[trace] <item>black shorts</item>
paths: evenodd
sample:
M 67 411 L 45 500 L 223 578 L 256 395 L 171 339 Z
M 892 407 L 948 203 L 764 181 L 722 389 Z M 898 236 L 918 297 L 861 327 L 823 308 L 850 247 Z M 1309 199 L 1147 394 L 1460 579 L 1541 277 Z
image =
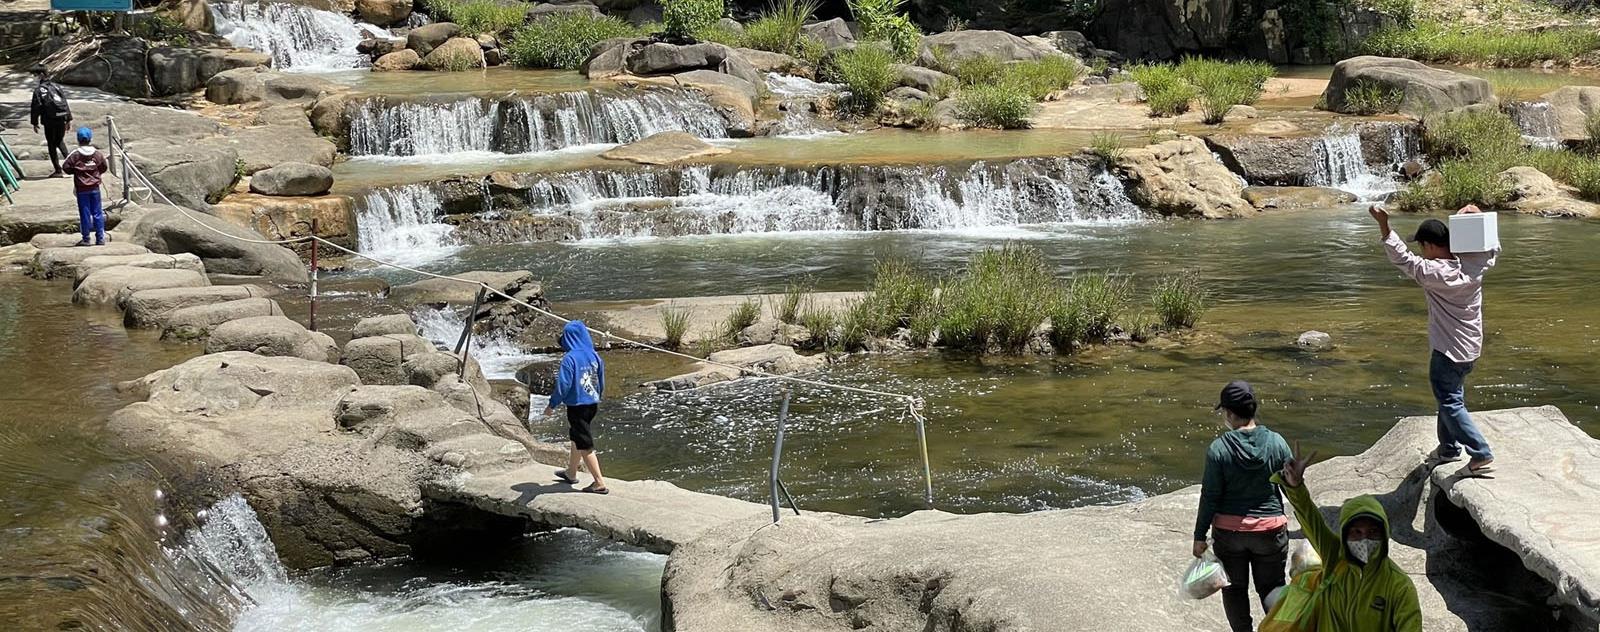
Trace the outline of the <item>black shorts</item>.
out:
M 593 403 L 588 405 L 567 406 L 567 418 L 569 425 L 569 437 L 577 450 L 594 450 L 593 434 L 591 425 L 597 413 L 598 405 Z

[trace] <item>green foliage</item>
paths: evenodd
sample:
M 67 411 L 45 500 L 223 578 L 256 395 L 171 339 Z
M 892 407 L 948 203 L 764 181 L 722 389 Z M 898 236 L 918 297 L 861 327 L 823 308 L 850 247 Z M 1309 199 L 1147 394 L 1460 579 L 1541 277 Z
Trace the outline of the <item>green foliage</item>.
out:
M 809 36 L 802 36 L 798 42 L 797 57 L 813 67 L 820 67 L 828 52 L 826 45 L 816 38 Z
M 190 30 L 184 26 L 182 22 L 163 13 L 152 13 L 134 23 L 129 30 L 133 35 L 149 40 L 169 43 L 175 46 L 188 47 Z
M 935 289 L 933 281 L 922 275 L 915 264 L 899 257 L 879 261 L 875 267 L 875 276 L 869 300 L 876 313 L 870 322 L 870 333 L 877 335 L 888 335 L 901 327 L 909 325 L 915 316 L 928 309 L 934 303 Z
M 846 0 L 852 15 L 860 26 L 863 40 L 884 42 L 889 45 L 897 61 L 909 61 L 917 56 L 921 35 L 920 30 L 901 9 L 907 0 Z
M 1194 87 L 1184 80 L 1173 65 L 1161 63 L 1133 66 L 1129 71 L 1133 81 L 1138 84 L 1154 114 L 1161 116 L 1176 116 L 1187 112 L 1196 94 Z
M 1124 150 L 1121 137 L 1117 133 L 1108 131 L 1096 131 L 1091 138 L 1090 153 L 1099 157 L 1107 163 L 1114 163 L 1122 154 Z
M 436 50 L 438 54 L 431 54 L 426 61 L 426 65 L 433 70 L 458 72 L 478 68 L 483 62 L 481 55 L 476 55 L 464 51 L 447 49 L 442 51 Z
M 1422 22 L 1409 27 L 1387 29 L 1374 34 L 1362 43 L 1362 51 L 1367 54 L 1406 58 L 1431 62 L 1509 66 L 1526 66 L 1547 61 L 1566 64 L 1587 53 L 1600 48 L 1600 33 L 1588 27 L 1555 27 L 1538 30 L 1511 30 L 1499 28 L 1481 28 L 1461 29 L 1434 22 Z
M 866 344 L 873 333 L 874 328 L 879 325 L 879 311 L 869 296 L 846 302 L 839 325 L 837 347 L 844 351 L 852 351 L 865 348 Z
M 1038 60 L 1019 62 L 1006 65 L 1001 81 L 1013 84 L 1026 91 L 1032 100 L 1039 101 L 1054 92 L 1071 86 L 1079 78 L 1080 70 L 1076 62 L 1063 56 L 1050 55 Z
M 1254 61 L 1231 62 L 1191 56 L 1186 56 L 1175 70 L 1180 79 L 1192 86 L 1199 99 L 1205 122 L 1209 124 L 1221 123 L 1227 111 L 1235 105 L 1251 105 L 1257 101 L 1266 82 L 1275 75 L 1274 67 L 1264 62 Z
M 871 114 L 877 111 L 888 91 L 896 87 L 899 81 L 899 73 L 894 67 L 895 59 L 887 50 L 876 46 L 858 46 L 853 49 L 838 52 L 830 58 L 829 74 L 832 80 L 846 85 L 849 93 L 843 104 L 849 109 L 859 113 Z
M 1491 206 L 1504 202 L 1509 194 L 1509 188 L 1499 176 L 1505 165 L 1497 160 L 1481 158 L 1447 160 L 1438 167 L 1439 178 L 1429 185 L 1414 187 L 1401 193 L 1394 202 L 1401 210 L 1426 211 L 1438 209 L 1454 209 L 1469 203 Z
M 1090 63 L 1089 68 L 1090 74 L 1096 76 L 1106 76 L 1110 70 L 1110 65 L 1109 60 L 1103 57 L 1095 57 Z
M 1344 95 L 1345 112 L 1353 114 L 1368 116 L 1379 114 L 1391 114 L 1397 112 L 1404 95 L 1403 91 L 1397 88 L 1388 87 L 1378 82 L 1360 80 L 1345 89 Z
M 1584 125 L 1586 138 L 1583 143 L 1584 150 L 1591 155 L 1600 155 L 1600 113 L 1595 112 L 1591 112 L 1586 115 Z
M 836 347 L 838 343 L 837 329 L 839 322 L 839 317 L 833 310 L 823 307 L 808 305 L 801 318 L 801 323 L 807 330 L 812 341 L 819 346 L 831 349 Z
M 801 279 L 788 282 L 782 295 L 776 299 L 771 307 L 772 316 L 781 323 L 790 324 L 795 324 L 799 323 L 801 309 L 809 300 L 814 290 L 814 282 L 809 279 Z
M 1436 115 L 1426 118 L 1424 126 L 1424 144 L 1430 155 L 1442 158 L 1458 158 L 1475 157 L 1504 161 L 1522 151 L 1521 131 L 1508 115 L 1498 111 L 1469 111 L 1460 113 Z
M 688 330 L 692 314 L 692 310 L 685 308 L 679 308 L 669 304 L 660 311 L 661 324 L 665 333 L 664 346 L 669 349 L 679 349 Z
M 951 15 L 947 19 L 944 31 L 948 32 L 963 31 L 969 29 L 969 21 L 963 18 L 957 16 Z
M 1058 290 L 1054 277 L 1042 254 L 1038 250 L 1024 246 L 1009 245 L 981 251 L 970 260 L 965 271 L 945 285 L 941 298 L 939 329 L 941 342 L 947 346 L 982 351 L 994 347 L 1013 352 L 1021 351 L 1027 346 L 1033 334 L 1046 319 Z
M 955 116 L 972 127 L 984 127 L 1004 129 L 1024 128 L 1029 126 L 1029 120 L 1036 102 L 1023 88 L 1010 83 L 974 86 L 963 89 L 956 94 Z
M 1132 294 L 1131 279 L 1106 272 L 1095 272 L 1076 276 L 1069 289 L 1067 301 L 1081 311 L 1081 331 L 1079 340 L 1085 342 L 1101 342 L 1107 339 L 1129 304 Z
M 1123 327 L 1124 332 L 1128 334 L 1130 340 L 1141 343 L 1146 342 L 1154 337 L 1157 328 L 1154 320 L 1149 313 L 1140 310 L 1127 319 L 1126 323 Z
M 595 44 L 608 39 L 643 35 L 640 30 L 624 21 L 611 17 L 596 17 L 587 13 L 573 12 L 553 15 L 539 19 L 518 29 L 505 47 L 509 60 L 515 65 L 533 68 L 577 69 L 587 58 Z
M 1088 316 L 1086 305 L 1075 297 L 1075 293 L 1070 289 L 1066 292 L 1059 293 L 1051 302 L 1049 314 L 1050 326 L 1047 339 L 1058 353 L 1067 353 L 1087 342 Z
M 725 9 L 723 0 L 662 0 L 662 18 L 665 34 L 670 37 L 691 37 L 708 29 L 722 17 Z
M 738 334 L 759 321 L 761 313 L 761 302 L 755 298 L 748 298 L 738 304 L 723 324 L 722 333 L 723 338 L 730 340 L 737 338 Z
M 1152 303 L 1162 327 L 1172 330 L 1194 327 L 1205 310 L 1208 296 L 1208 292 L 1197 275 L 1191 272 L 1185 272 L 1164 279 L 1155 286 L 1152 295 Z
M 503 4 L 494 0 L 477 0 L 459 3 L 452 11 L 452 19 L 466 33 L 474 35 L 481 34 L 496 34 L 510 30 L 522 25 L 526 18 L 527 5 L 521 3 Z
M 710 42 L 732 47 L 743 47 L 746 38 L 744 34 L 718 23 L 714 23 L 694 33 L 692 38 L 700 42 Z
M 802 27 L 813 16 L 818 5 L 814 0 L 784 0 L 781 3 L 773 3 L 762 16 L 746 26 L 744 37 L 744 46 L 765 51 L 798 56 L 802 43 Z
M 957 60 L 952 63 L 942 63 L 944 70 L 956 78 L 962 86 L 982 85 L 991 85 L 999 83 L 1005 72 L 1005 64 L 995 57 L 984 55 L 978 55 Z M 944 58 L 943 52 L 934 54 L 936 58 Z M 940 52 L 944 49 L 934 49 Z

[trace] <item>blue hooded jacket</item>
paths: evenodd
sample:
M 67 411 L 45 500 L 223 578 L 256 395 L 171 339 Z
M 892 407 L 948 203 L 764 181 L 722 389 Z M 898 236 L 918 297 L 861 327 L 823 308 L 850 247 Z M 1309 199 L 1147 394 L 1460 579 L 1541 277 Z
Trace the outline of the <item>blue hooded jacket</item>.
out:
M 559 405 L 576 406 L 599 403 L 604 389 L 604 364 L 597 354 L 588 330 L 583 322 L 574 320 L 565 325 L 560 340 L 560 345 L 566 352 L 560 364 L 554 389 L 549 398 L 549 406 L 552 410 Z

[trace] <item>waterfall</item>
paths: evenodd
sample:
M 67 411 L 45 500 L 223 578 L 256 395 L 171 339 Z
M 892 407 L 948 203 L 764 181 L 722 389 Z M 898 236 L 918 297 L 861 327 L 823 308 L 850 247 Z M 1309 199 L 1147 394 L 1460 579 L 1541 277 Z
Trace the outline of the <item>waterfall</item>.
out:
M 841 134 L 836 128 L 821 123 L 815 114 L 815 102 L 820 99 L 839 94 L 843 88 L 843 84 L 819 83 L 799 77 L 774 73 L 768 73 L 766 79 L 768 91 L 780 100 L 779 109 L 784 112 L 783 118 L 778 121 L 772 132 L 775 136 L 795 138 L 813 138 Z
M 349 16 L 292 4 L 243 0 L 210 4 L 216 24 L 216 32 L 236 46 L 257 50 L 271 55 L 274 67 L 287 70 L 324 71 L 357 68 L 367 65 L 366 57 L 356 52 L 356 46 L 376 27 L 356 24 Z
M 453 227 L 438 222 L 442 204 L 431 188 L 422 184 L 409 184 L 396 187 L 377 189 L 365 196 L 357 219 L 358 245 L 361 252 L 394 260 L 413 262 L 423 262 L 443 256 L 454 250 L 451 234 Z
M 371 156 L 421 156 L 469 152 L 532 153 L 586 145 L 629 143 L 663 131 L 685 131 L 703 138 L 726 138 L 726 122 L 706 100 L 684 91 L 652 90 L 643 92 L 584 91 L 513 97 L 497 100 L 466 97 L 447 102 L 391 101 L 380 96 L 364 100 L 355 107 L 350 126 L 351 154 Z
M 1142 212 L 1128 199 L 1121 181 L 1097 165 L 1067 158 L 1032 158 L 996 163 L 977 162 L 969 165 L 768 167 L 706 166 L 588 170 L 522 176 L 515 184 L 492 185 L 490 198 L 497 208 L 515 208 L 541 220 L 535 226 L 564 225 L 577 237 L 592 238 L 875 230 L 957 230 L 1138 218 Z M 515 222 L 487 221 L 479 211 L 471 224 L 463 224 L 461 238 L 474 244 L 535 239 L 515 232 Z M 484 207 L 475 187 L 442 187 L 440 195 L 454 196 L 446 203 L 433 199 L 432 208 Z
M 1521 131 L 1523 139 L 1535 148 L 1552 149 L 1560 148 L 1562 144 L 1558 136 L 1557 123 L 1553 108 L 1549 102 L 1514 102 L 1507 105 L 1508 112 Z
M 1396 191 L 1398 186 L 1393 177 L 1386 173 L 1372 173 L 1364 156 L 1361 137 L 1357 132 L 1341 129 L 1333 129 L 1323 136 L 1318 142 L 1318 158 L 1311 175 L 1310 184 L 1340 189 L 1354 194 L 1362 201 L 1377 201 Z M 1403 133 L 1396 127 L 1390 130 L 1390 150 L 1394 160 L 1403 160 L 1407 153 Z M 1395 145 L 1397 137 L 1399 145 Z
M 514 380 L 518 370 L 540 361 L 560 358 L 545 355 L 531 354 L 498 331 L 487 334 L 475 334 L 469 342 L 469 355 L 477 361 L 485 377 L 492 380 Z M 413 315 L 422 337 L 436 343 L 451 348 L 456 344 L 465 324 L 467 307 L 447 307 L 442 309 L 420 308 Z

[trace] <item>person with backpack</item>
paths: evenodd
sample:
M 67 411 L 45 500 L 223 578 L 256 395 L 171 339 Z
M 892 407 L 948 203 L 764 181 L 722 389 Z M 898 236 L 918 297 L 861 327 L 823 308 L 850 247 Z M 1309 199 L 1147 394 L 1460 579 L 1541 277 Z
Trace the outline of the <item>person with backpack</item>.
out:
M 604 364 L 596 352 L 587 327 L 582 321 L 573 320 L 566 323 L 561 334 L 560 345 L 565 352 L 558 369 L 556 383 L 550 397 L 545 417 L 553 415 L 558 406 L 566 405 L 569 434 L 572 444 L 567 468 L 556 471 L 556 477 L 567 484 L 578 485 L 577 473 L 581 467 L 589 472 L 594 482 L 580 491 L 604 495 L 609 493 L 595 452 L 592 426 L 604 388 Z
M 1390 525 L 1384 508 L 1374 496 L 1362 495 L 1351 498 L 1342 505 L 1337 525 L 1328 525 L 1305 483 L 1305 470 L 1317 454 L 1303 455 L 1297 444 L 1292 456 L 1273 479 L 1284 491 L 1292 506 L 1304 534 L 1323 562 L 1319 586 L 1315 588 L 1311 609 L 1302 614 L 1317 632 L 1422 632 L 1422 617 L 1418 595 L 1412 579 L 1390 556 Z
M 54 171 L 49 177 L 54 178 L 66 177 L 61 161 L 70 154 L 64 144 L 64 136 L 67 128 L 73 119 L 68 101 L 62 88 L 47 77 L 45 66 L 35 65 L 32 69 L 36 82 L 30 105 L 30 120 L 35 133 L 39 133 L 43 124 L 43 132 Z
M 74 176 L 74 188 L 80 215 L 80 230 L 81 240 L 75 245 L 88 247 L 91 231 L 97 236 L 94 245 L 106 245 L 105 222 L 100 187 L 102 175 L 108 170 L 108 160 L 92 143 L 92 131 L 87 127 L 80 127 L 76 133 L 79 148 L 66 158 L 63 168 Z
M 1193 555 L 1198 558 L 1207 551 L 1206 533 L 1212 532 L 1215 553 L 1231 583 L 1222 590 L 1223 606 L 1232 632 L 1254 632 L 1248 585 L 1253 580 L 1258 597 L 1264 602 L 1273 590 L 1286 584 L 1285 567 L 1288 553 L 1287 519 L 1279 490 L 1270 478 L 1292 457 L 1284 438 L 1256 421 L 1258 404 L 1249 382 L 1235 380 L 1226 385 L 1214 410 L 1222 412 L 1229 431 L 1212 442 L 1207 451 L 1193 540 Z

